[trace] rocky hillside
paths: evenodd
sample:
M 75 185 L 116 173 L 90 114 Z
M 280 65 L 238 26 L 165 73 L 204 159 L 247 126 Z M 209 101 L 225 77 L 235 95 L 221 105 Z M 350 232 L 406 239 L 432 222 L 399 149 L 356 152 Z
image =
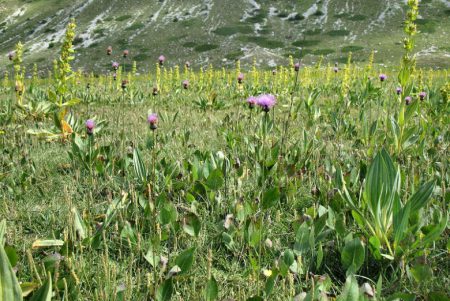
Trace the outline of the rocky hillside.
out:
M 216 65 L 231 64 L 237 57 L 248 63 L 255 57 L 261 66 L 272 66 L 284 62 L 290 54 L 304 57 L 305 62 L 312 63 L 322 54 L 327 62 L 344 61 L 351 50 L 356 61 L 366 61 L 371 50 L 376 50 L 376 62 L 389 65 L 398 63 L 402 50 L 402 22 L 406 9 L 405 1 L 394 0 L 242 0 L 55 0 L 0 0 L 0 70 L 8 68 L 7 54 L 19 40 L 25 43 L 25 59 L 27 63 L 35 62 L 43 66 L 49 66 L 58 53 L 68 19 L 74 17 L 78 23 L 76 43 L 77 51 L 75 65 L 88 70 L 102 71 L 109 67 L 111 58 L 105 56 L 105 48 L 111 44 L 115 50 L 113 56 L 119 57 L 123 49 L 129 49 L 131 60 L 136 60 L 140 69 L 148 68 L 163 53 L 171 64 L 182 63 L 187 60 L 198 66 L 212 63 Z M 432 67 L 450 67 L 450 0 L 422 0 L 420 7 L 419 29 L 422 33 L 417 40 L 417 50 L 420 64 Z

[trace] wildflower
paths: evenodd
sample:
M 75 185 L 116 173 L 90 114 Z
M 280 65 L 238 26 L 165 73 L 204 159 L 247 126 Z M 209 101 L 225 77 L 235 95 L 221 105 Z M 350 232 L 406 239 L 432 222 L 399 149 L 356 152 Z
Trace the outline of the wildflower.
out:
M 275 106 L 276 102 L 276 97 L 270 94 L 262 94 L 264 95 L 260 95 L 257 99 L 257 105 L 259 105 L 262 109 L 265 112 L 269 112 L 272 107 Z
M 383 82 L 387 79 L 387 75 L 385 74 L 380 74 L 379 77 L 380 81 Z
M 333 69 L 335 73 L 338 73 L 339 69 L 338 67 L 334 67 L 334 69 Z
M 124 50 L 123 53 L 123 57 L 126 58 L 127 58 L 127 57 L 129 54 L 129 50 Z
M 397 87 L 396 90 L 396 94 L 399 95 L 402 93 L 402 88 L 401 87 Z
M 153 87 L 153 90 L 152 95 L 154 96 L 158 95 L 158 88 L 157 87 Z
M 107 55 L 111 55 L 112 53 L 112 46 L 108 46 L 106 51 Z
M 147 120 L 150 126 L 151 131 L 152 130 L 156 130 L 157 129 L 158 117 L 156 113 L 151 113 L 150 115 L 149 113 Z
M 189 81 L 188 80 L 184 80 L 182 83 L 184 89 L 188 89 L 189 85 Z
M 240 73 L 237 78 L 239 84 L 241 84 L 244 78 L 244 74 Z
M 405 103 L 406 105 L 410 105 L 412 101 L 412 98 L 410 96 L 406 96 L 408 97 L 405 97 Z
M 126 80 L 122 80 L 121 86 L 124 91 L 126 89 L 128 84 L 128 80 L 124 79 Z
M 95 123 L 94 120 L 90 119 L 88 119 L 85 124 L 86 128 L 86 131 L 88 135 L 92 135 L 95 127 Z
M 299 71 L 300 67 L 300 63 L 298 62 L 294 64 L 294 69 L 297 73 Z
M 112 68 L 115 70 L 117 70 L 119 66 L 119 63 L 117 62 L 112 62 Z
M 257 103 L 257 98 L 253 96 L 249 96 L 251 97 L 247 98 L 246 102 L 248 103 L 250 109 L 253 109 L 254 107 Z
M 8 58 L 11 62 L 14 58 L 14 54 L 15 55 L 13 51 L 10 51 L 8 54 Z
M 166 59 L 164 55 L 160 55 L 158 59 L 160 65 L 163 65 Z
M 272 70 L 272 75 L 276 76 L 275 75 L 277 74 L 277 70 L 275 69 Z
M 117 78 L 117 74 L 115 73 L 114 72 L 113 77 L 113 78 L 115 82 Z
M 421 101 L 422 100 L 423 101 L 426 97 L 427 96 L 426 92 L 423 91 L 419 93 L 419 97 Z

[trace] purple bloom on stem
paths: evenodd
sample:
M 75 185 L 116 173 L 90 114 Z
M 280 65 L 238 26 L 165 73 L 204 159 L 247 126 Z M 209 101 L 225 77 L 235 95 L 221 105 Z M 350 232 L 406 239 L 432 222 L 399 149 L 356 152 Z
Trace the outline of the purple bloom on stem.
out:
M 123 53 L 123 57 L 126 58 L 129 54 L 129 50 L 124 50 Z
M 242 83 L 242 82 L 244 78 L 244 74 L 242 73 L 240 73 L 237 78 L 238 82 L 238 83 Z
M 387 75 L 385 74 L 380 74 L 379 77 L 380 81 L 383 82 L 387 79 Z
M 182 84 L 184 89 L 188 89 L 189 85 L 189 81 L 188 80 L 184 80 Z
M 406 105 L 410 105 L 412 101 L 412 98 L 410 96 L 406 96 L 408 97 L 405 97 L 405 103 Z
M 87 133 L 88 135 L 92 135 L 93 133 L 93 131 L 95 127 L 95 121 L 91 119 L 88 119 L 85 124 Z
M 8 54 L 8 58 L 11 62 L 14 58 L 14 54 L 16 54 L 12 51 L 11 50 Z
M 158 119 L 158 115 L 155 113 L 151 113 L 150 115 L 149 113 L 147 120 L 150 126 L 151 131 L 152 130 L 155 130 L 157 127 Z
M 117 70 L 119 66 L 119 63 L 117 62 L 112 62 L 112 68 L 115 70 Z
M 420 100 L 424 100 L 425 99 L 427 95 L 426 92 L 423 91 L 419 93 L 419 96 Z
M 164 55 L 160 55 L 158 59 L 160 65 L 163 65 L 166 59 Z
M 336 74 L 339 70 L 339 68 L 338 67 L 334 67 L 334 71 Z
M 299 71 L 300 67 L 300 63 L 298 62 L 294 64 L 294 69 L 297 73 Z
M 261 107 L 263 111 L 268 112 L 276 103 L 276 97 L 270 94 L 264 94 L 257 97 L 257 104 Z
M 396 94 L 399 95 L 402 93 L 402 88 L 401 87 L 397 87 L 396 90 Z
M 257 103 L 257 98 L 253 96 L 249 96 L 251 97 L 247 98 L 246 102 L 248 103 L 250 109 L 253 109 L 254 107 Z
M 117 74 L 115 73 L 114 72 L 113 76 L 114 82 L 117 78 Z

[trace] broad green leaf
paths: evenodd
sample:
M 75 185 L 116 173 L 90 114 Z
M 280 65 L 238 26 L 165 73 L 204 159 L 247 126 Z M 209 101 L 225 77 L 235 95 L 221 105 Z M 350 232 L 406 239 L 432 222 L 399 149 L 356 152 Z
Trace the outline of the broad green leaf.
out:
M 133 164 L 135 173 L 140 183 L 144 185 L 147 184 L 148 176 L 147 170 L 143 161 L 141 158 L 138 148 L 135 148 L 133 154 Z
M 0 301 L 18 301 L 23 300 L 21 288 L 15 274 L 2 244 L 0 244 Z
M 208 301 L 213 301 L 217 299 L 218 295 L 218 285 L 214 277 L 211 277 L 207 283 L 205 291 L 205 299 Z
M 199 235 L 201 227 L 201 222 L 199 218 L 194 214 L 189 214 L 185 219 L 183 225 L 183 230 L 188 234 L 191 236 L 197 237 Z
M 295 259 L 292 251 L 288 249 L 289 250 L 285 250 L 283 256 L 283 262 L 287 265 L 285 266 L 289 267 L 293 264 Z
M 210 173 L 207 179 L 206 184 L 211 190 L 217 190 L 221 188 L 223 186 L 224 182 L 223 176 L 221 170 L 218 168 L 217 168 Z
M 344 266 L 347 270 L 347 273 L 350 274 L 356 273 L 361 267 L 363 265 L 365 258 L 365 252 L 364 247 L 362 243 L 359 238 L 356 238 L 348 242 L 347 242 L 342 251 L 341 256 L 341 260 Z
M 31 301 L 50 301 L 52 298 L 52 280 L 51 275 L 49 272 L 48 275 L 47 279 L 41 288 L 34 293 L 31 299 Z
M 168 301 L 171 299 L 173 292 L 173 282 L 172 278 L 170 278 L 166 280 L 158 287 L 156 296 L 156 300 L 159 301 Z
M 179 266 L 181 270 L 180 275 L 182 275 L 188 273 L 192 266 L 194 261 L 194 257 L 196 248 L 194 247 L 184 251 L 179 255 L 178 256 L 175 261 L 175 264 Z
M 31 282 L 23 282 L 25 283 L 21 283 L 20 285 L 22 292 L 22 296 L 25 297 L 29 296 L 31 293 L 39 287 L 39 284 Z
M 262 203 L 262 208 L 264 209 L 268 209 L 276 205 L 278 202 L 280 198 L 280 193 L 278 188 L 276 187 L 275 187 L 266 191 L 263 196 Z
M 417 264 L 419 265 L 416 265 L 410 269 L 411 274 L 413 277 L 417 282 L 418 283 L 424 283 L 431 279 L 432 279 L 433 275 L 431 267 L 427 265 L 423 265 Z
M 64 245 L 64 241 L 54 239 L 56 240 L 37 240 L 33 242 L 32 247 L 34 249 L 38 248 L 53 247 L 59 247 Z
M 360 298 L 359 292 L 359 288 L 358 283 L 354 276 L 350 276 L 348 277 L 347 277 L 345 285 L 341 295 L 337 298 L 337 301 L 359 301 L 359 296 Z
M 170 201 L 166 201 L 162 207 L 160 211 L 160 219 L 162 224 L 165 225 L 169 224 L 176 221 L 177 219 L 177 211 L 175 207 Z
M 264 291 L 267 299 L 269 295 L 270 295 L 273 290 L 276 281 L 277 275 L 278 274 L 274 273 L 269 277 L 268 277 L 266 281 L 265 286 L 265 287 Z
M 0 246 L 3 246 L 4 244 L 4 238 L 6 231 L 6 220 L 3 219 L 0 223 Z
M 431 196 L 434 189 L 435 183 L 434 181 L 429 181 L 431 182 L 426 183 L 420 187 L 418 191 L 413 195 L 412 195 L 407 203 L 411 203 L 411 208 L 412 212 L 418 211 L 420 209 L 424 207 Z

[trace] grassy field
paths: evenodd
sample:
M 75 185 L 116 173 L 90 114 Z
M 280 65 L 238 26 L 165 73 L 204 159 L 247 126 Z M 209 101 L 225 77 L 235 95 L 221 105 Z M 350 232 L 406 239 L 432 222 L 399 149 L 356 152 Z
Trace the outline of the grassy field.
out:
M 448 222 L 449 194 L 448 189 L 449 101 L 450 85 L 448 70 L 415 69 L 412 52 L 405 51 L 403 63 L 380 70 L 372 53 L 362 63 L 354 64 L 351 51 L 358 51 L 358 47 L 347 47 L 347 62 L 335 66 L 326 59 L 308 67 L 293 58 L 269 71 L 254 63 L 244 68 L 238 59 L 231 68 L 178 66 L 168 58 L 142 64 L 120 54 L 114 45 L 111 56 L 104 49 L 97 62 L 111 69 L 105 75 L 72 71 L 75 24 L 70 22 L 62 39 L 59 62 L 43 77 L 38 65 L 24 69 L 23 45 L 18 44 L 0 88 L 0 301 L 47 300 L 304 300 L 448 300 L 450 244 Z M 144 66 L 146 73 L 136 74 Z
M 182 64 L 187 60 L 200 66 L 206 66 L 210 63 L 231 67 L 236 59 L 249 66 L 255 57 L 259 66 L 287 64 L 289 54 L 299 57 L 301 48 L 304 63 L 314 64 L 323 54 L 328 61 L 345 63 L 349 48 L 353 50 L 353 59 L 357 62 L 366 61 L 372 50 L 377 50 L 377 64 L 396 65 L 402 54 L 400 45 L 403 37 L 403 22 L 407 7 L 403 1 L 348 1 L 342 0 L 268 1 L 174 0 L 154 1 L 132 0 L 125 1 L 59 0 L 20 1 L 2 0 L 0 4 L 0 19 L 5 19 L 0 24 L 0 71 L 6 63 L 6 54 L 19 41 L 25 44 L 25 55 L 27 67 L 31 68 L 34 62 L 51 69 L 51 61 L 57 57 L 65 27 L 71 17 L 76 18 L 78 26 L 75 44 L 77 51 L 74 67 L 90 72 L 105 72 L 110 64 L 101 59 L 105 48 L 111 44 L 122 49 L 129 48 L 132 59 L 139 62 L 139 71 L 148 70 L 148 60 L 153 60 L 163 53 L 174 63 Z M 449 68 L 450 44 L 446 38 L 450 24 L 450 1 L 430 1 L 421 1 L 418 28 L 422 33 L 416 42 L 419 64 L 424 67 Z

